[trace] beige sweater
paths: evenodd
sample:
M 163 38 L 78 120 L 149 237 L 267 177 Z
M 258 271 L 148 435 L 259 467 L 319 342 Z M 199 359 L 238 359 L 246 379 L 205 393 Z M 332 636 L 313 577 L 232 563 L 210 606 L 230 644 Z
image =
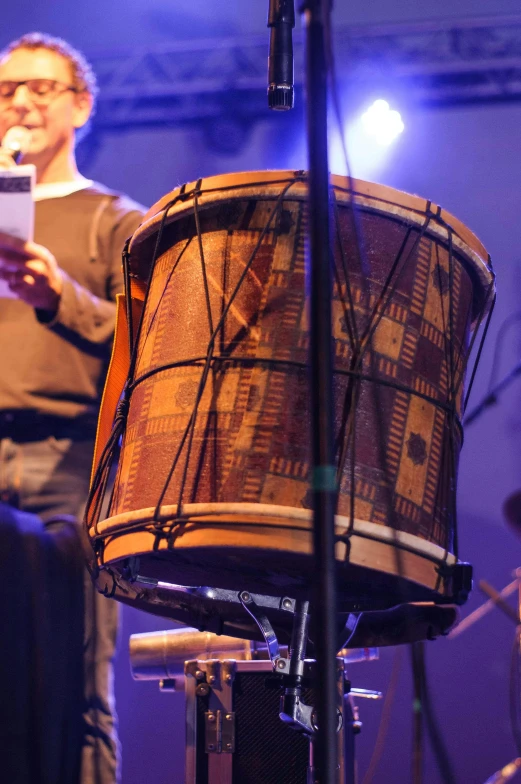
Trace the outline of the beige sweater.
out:
M 87 188 L 59 198 L 44 199 L 36 203 L 35 242 L 45 246 L 53 253 L 66 276 L 58 313 L 51 319 L 48 313 L 37 311 L 20 301 L 11 299 L 0 299 L 0 410 L 23 409 L 70 418 L 91 414 L 96 417 L 110 352 L 115 318 L 114 296 L 123 289 L 122 266 L 122 250 L 126 239 L 133 234 L 141 219 L 144 209 L 127 198 L 94 184 Z

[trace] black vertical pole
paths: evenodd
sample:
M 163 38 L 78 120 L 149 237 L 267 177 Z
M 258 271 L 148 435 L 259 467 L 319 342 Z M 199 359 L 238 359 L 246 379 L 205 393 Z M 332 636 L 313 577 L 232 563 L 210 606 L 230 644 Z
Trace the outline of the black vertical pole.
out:
M 315 647 L 317 666 L 317 696 L 318 732 L 314 746 L 316 778 L 322 784 L 337 783 L 337 749 L 336 598 L 334 546 L 334 517 L 336 506 L 336 472 L 334 467 L 331 312 L 332 286 L 329 211 L 329 190 L 327 114 L 327 65 L 325 43 L 324 14 L 330 14 L 330 0 L 304 0 L 302 7 L 306 32 L 306 103 L 309 169 L 309 255 L 308 280 L 310 311 L 310 370 L 312 445 L 312 485 L 314 504 L 314 542 L 315 566 L 312 602 L 312 619 L 316 630 Z

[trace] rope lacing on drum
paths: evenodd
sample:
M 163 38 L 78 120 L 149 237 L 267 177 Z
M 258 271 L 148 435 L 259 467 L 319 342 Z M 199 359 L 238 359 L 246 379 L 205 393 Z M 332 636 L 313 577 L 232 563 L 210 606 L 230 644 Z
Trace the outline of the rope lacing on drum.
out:
M 459 346 L 459 356 L 454 355 L 454 346 L 448 346 L 449 352 L 447 356 L 450 392 L 447 403 L 391 380 L 374 377 L 363 372 L 364 357 L 369 353 L 370 363 L 374 361 L 374 350 L 369 350 L 375 333 L 390 303 L 407 263 L 428 231 L 431 220 L 446 228 L 449 248 L 449 275 L 452 282 L 454 274 L 454 255 L 452 243 L 452 228 L 443 220 L 440 206 L 433 209 L 431 202 L 427 202 L 424 222 L 419 229 L 409 226 L 385 282 L 371 308 L 368 288 L 362 292 L 366 298 L 368 318 L 364 329 L 359 332 L 355 316 L 355 308 L 345 251 L 341 239 L 338 219 L 336 226 L 348 302 L 343 304 L 347 332 L 353 353 L 349 369 L 336 371 L 353 379 L 347 390 L 342 425 L 349 439 L 337 438 L 337 449 L 341 450 L 338 465 L 338 475 L 349 451 L 353 456 L 351 467 L 350 529 L 341 539 L 348 542 L 353 530 L 355 514 L 355 471 L 356 429 L 348 410 L 356 408 L 362 382 L 368 382 L 377 387 L 390 387 L 420 397 L 444 412 L 449 424 L 447 431 L 450 458 L 448 468 L 454 465 L 455 429 L 462 435 L 461 425 L 455 406 L 455 401 L 463 379 L 463 372 L 460 363 L 463 346 Z M 286 183 L 243 273 L 217 325 L 212 324 L 199 215 L 199 197 L 202 192 L 200 179 L 189 192 L 184 185 L 177 195 L 164 209 L 156 240 L 146 292 L 145 306 L 147 304 L 152 272 L 158 256 L 169 210 L 177 201 L 194 200 L 194 215 L 208 315 L 210 338 L 207 356 L 164 365 L 136 377 L 137 339 L 132 347 L 132 365 L 128 380 L 128 403 L 135 388 L 153 375 L 175 367 L 201 363 L 202 369 L 194 406 L 155 509 L 156 531 L 158 536 L 167 538 L 169 547 L 173 541 L 172 535 L 181 522 L 183 500 L 199 405 L 211 367 L 226 362 L 246 363 L 253 360 L 215 356 L 215 342 L 233 300 L 277 211 L 293 182 Z M 167 525 L 161 518 L 160 512 L 168 487 L 185 448 L 186 450 L 176 518 Z M 356 209 L 353 198 L 351 213 L 355 228 L 360 268 L 365 273 L 368 267 L 359 222 L 361 209 Z M 393 501 L 394 483 L 390 476 L 387 482 L 389 497 L 388 503 L 389 527 L 398 530 Z M 464 405 L 468 400 L 491 315 L 490 309 Z M 453 516 L 447 536 L 445 559 L 449 556 L 450 536 L 454 536 L 456 557 L 457 553 L 456 520 Z M 493 291 L 493 282 L 486 294 L 482 312 L 476 319 L 478 325 L 488 305 Z M 263 359 L 254 361 L 294 365 L 307 369 L 307 364 Z M 449 338 L 453 331 L 453 299 L 449 305 Z M 382 469 L 389 474 L 384 446 L 382 442 Z M 470 354 L 479 332 L 476 328 L 466 354 Z M 149 333 L 159 308 L 159 304 L 149 320 Z M 128 404 L 120 410 L 122 420 L 128 415 Z M 334 211 L 339 214 L 334 191 L 332 199 Z M 340 287 L 339 271 L 335 265 L 336 284 Z M 141 334 L 145 307 L 137 334 Z M 396 542 L 396 550 L 407 549 Z M 416 238 L 408 250 L 413 232 Z M 381 416 L 380 406 L 376 406 L 377 416 Z M 362 288 L 366 280 L 362 274 Z M 398 562 L 398 573 L 403 572 Z M 438 496 L 437 503 L 444 502 Z M 165 286 L 170 282 L 172 271 Z
M 95 535 L 98 536 L 98 526 L 100 514 L 108 484 L 114 453 L 125 430 L 130 404 L 130 389 L 127 381 L 117 405 L 112 429 L 106 444 L 101 454 L 96 471 L 94 475 L 86 507 L 86 518 L 94 528 Z
M 124 393 L 118 407 L 111 433 L 103 450 L 92 484 L 87 505 L 87 517 L 94 529 L 94 540 L 99 540 L 98 524 L 103 500 L 106 492 L 111 467 L 120 439 L 124 432 L 132 393 L 137 384 L 133 383 L 138 359 L 138 340 L 133 337 L 141 334 L 147 309 L 153 271 L 158 257 L 169 212 L 178 202 L 183 202 L 195 196 L 195 202 L 201 191 L 202 180 L 199 178 L 194 188 L 188 191 L 186 184 L 182 185 L 175 196 L 164 207 L 156 237 L 146 285 L 143 305 L 137 330 L 134 331 L 131 301 L 131 285 L 130 238 L 126 243 L 123 253 L 123 262 L 130 347 L 130 366 Z M 193 437 L 196 410 L 202 394 L 210 366 L 215 340 L 230 307 L 265 235 L 273 218 L 278 211 L 284 197 L 292 186 L 297 182 L 305 180 L 305 174 L 302 170 L 294 180 L 282 179 L 284 186 L 266 227 L 261 234 L 249 262 L 244 271 L 217 326 L 213 330 L 210 342 L 211 351 L 207 357 L 206 368 L 202 375 L 194 411 L 184 435 L 159 499 L 154 516 L 157 521 L 157 526 L 161 527 L 160 512 L 163 498 L 180 456 L 188 435 Z M 150 318 L 148 332 L 151 331 L 159 306 Z M 184 475 L 185 479 L 190 452 L 191 439 L 190 437 Z M 177 515 L 181 515 L 181 503 L 184 486 L 183 481 Z M 165 284 L 166 289 L 174 270 L 174 266 Z M 224 190 L 231 189 L 225 186 Z
M 450 389 L 447 404 L 431 398 L 428 402 L 444 411 L 448 424 L 449 469 L 451 473 L 447 485 L 452 508 L 445 551 L 445 560 L 449 554 L 450 539 L 453 538 L 456 557 L 458 551 L 456 529 L 455 491 L 451 484 L 455 473 L 455 457 L 454 426 L 459 431 L 460 441 L 463 433 L 461 423 L 456 410 L 457 397 L 464 375 L 464 364 L 461 360 L 462 345 L 458 357 L 453 356 L 454 319 L 453 286 L 454 274 L 453 229 L 443 220 L 441 208 L 427 201 L 424 222 L 409 253 L 405 253 L 413 228 L 409 227 L 372 310 L 370 306 L 370 294 L 367 281 L 369 269 L 363 258 L 365 251 L 360 223 L 360 210 L 356 208 L 351 178 L 348 174 L 351 201 L 351 214 L 360 264 L 362 290 L 369 313 L 366 327 L 362 335 L 358 334 L 353 298 L 344 246 L 340 233 L 340 224 L 336 197 L 333 190 L 333 201 L 336 220 L 337 238 L 343 268 L 348 303 L 343 302 L 346 329 L 352 352 L 351 366 L 348 371 L 334 369 L 336 373 L 350 374 L 354 381 L 346 389 L 342 420 L 335 447 L 340 450 L 337 475 L 340 483 L 347 455 L 351 455 L 350 488 L 350 527 L 343 540 L 353 534 L 355 507 L 356 426 L 352 412 L 357 408 L 360 392 L 360 381 L 365 380 L 375 384 L 375 389 L 386 386 L 397 389 L 401 386 L 385 379 L 365 377 L 361 371 L 364 355 L 372 344 L 372 339 L 392 299 L 401 275 L 433 221 L 445 227 L 448 239 L 450 304 L 449 309 L 449 326 L 447 367 Z M 397 531 L 393 500 L 393 486 L 387 465 L 386 451 L 380 438 L 382 466 L 388 477 L 386 485 L 389 489 L 387 508 L 391 528 Z M 466 356 L 469 356 L 478 333 L 476 327 Z M 380 406 L 377 401 L 376 412 L 381 421 L 380 433 L 384 433 Z M 484 310 L 488 307 L 492 283 L 483 303 Z M 334 269 L 336 286 L 341 289 L 336 265 Z M 421 397 L 417 390 L 408 388 L 407 393 Z M 370 364 L 374 365 L 374 350 L 369 352 Z M 481 344 L 480 351 L 488 328 L 487 322 Z M 478 326 L 483 316 L 483 311 L 476 320 Z M 476 373 L 474 368 L 471 384 Z
M 376 379 L 359 371 L 355 371 L 342 368 L 335 368 L 334 372 L 339 375 L 345 375 L 364 382 L 379 384 L 385 387 L 408 393 L 425 401 L 445 412 L 451 412 L 451 406 L 425 393 L 388 379 Z M 229 364 L 246 367 L 251 367 L 257 365 L 273 365 L 283 367 L 293 367 L 304 371 L 308 371 L 308 363 L 285 359 L 277 359 L 270 357 L 253 358 L 249 357 L 236 357 L 214 356 L 212 361 L 216 363 Z M 205 363 L 206 357 L 202 356 L 164 364 L 146 372 L 129 385 L 130 392 L 134 391 L 137 387 L 152 377 L 161 373 L 181 367 L 188 367 Z M 456 413 L 456 420 L 461 429 L 461 422 Z
M 137 352 L 139 342 L 133 338 L 135 334 L 140 334 L 143 324 L 153 271 L 158 255 L 164 228 L 169 211 L 176 203 L 184 198 L 186 186 L 182 186 L 176 196 L 164 208 L 157 235 L 145 291 L 145 295 L 137 331 L 134 333 L 131 297 L 130 237 L 125 244 L 122 255 L 126 301 L 126 311 L 129 330 L 129 338 L 130 360 L 128 376 L 120 403 L 124 401 L 123 405 L 118 404 L 119 415 L 116 413 L 111 433 L 103 450 L 92 482 L 86 508 L 86 518 L 94 528 L 95 538 L 99 537 L 98 527 L 101 510 L 109 479 L 111 467 L 120 438 L 123 434 L 129 409 L 132 388 L 130 383 L 133 378 L 138 357 Z
M 114 421 L 116 425 L 119 420 L 126 421 L 128 415 L 130 403 L 130 396 L 129 387 L 127 383 L 124 388 L 120 399 L 117 405 L 116 410 L 115 419 Z
M 291 180 L 281 191 L 266 224 L 260 233 L 254 248 L 230 296 L 210 337 L 207 352 L 192 411 L 187 425 L 183 433 L 177 450 L 155 508 L 154 519 L 158 519 L 160 515 L 160 509 L 185 445 L 187 442 L 186 455 L 182 471 L 177 508 L 177 518 L 181 517 L 183 499 L 186 483 L 199 405 L 207 382 L 214 358 L 215 344 L 221 329 L 243 283 L 251 268 L 260 247 L 272 224 L 274 218 L 278 213 L 285 197 L 290 189 L 298 180 Z M 169 536 L 176 525 L 176 520 L 172 520 L 169 526 L 164 526 L 162 530 L 164 535 Z M 196 199 L 194 205 L 194 210 L 198 210 Z M 200 260 L 204 266 L 204 255 Z M 200 226 L 196 220 L 196 226 Z
M 339 371 L 352 376 L 356 383 L 347 387 L 344 401 L 342 421 L 337 439 L 337 447 L 340 451 L 337 467 L 338 481 L 340 481 L 347 456 L 351 454 L 350 487 L 350 503 L 349 528 L 346 537 L 354 533 L 355 508 L 356 424 L 354 420 L 354 413 L 357 407 L 361 390 L 359 381 L 366 380 L 375 384 L 375 395 L 381 385 L 398 388 L 397 384 L 377 377 L 374 364 L 375 358 L 372 346 L 374 335 L 390 303 L 402 274 L 426 232 L 431 220 L 430 210 L 428 204 L 426 218 L 409 252 L 404 255 L 412 233 L 412 226 L 408 228 L 382 287 L 372 309 L 370 305 L 371 297 L 367 281 L 370 273 L 368 262 L 366 258 L 359 212 L 356 208 L 356 201 L 352 198 L 350 214 L 356 239 L 360 270 L 361 291 L 368 315 L 365 330 L 351 344 L 353 353 L 350 371 Z M 383 438 L 379 438 L 380 460 L 385 479 L 384 486 L 388 494 L 387 508 L 392 530 L 398 530 L 395 519 L 391 473 L 387 463 L 387 455 L 383 443 Z M 352 304 L 353 300 L 347 262 L 343 245 L 340 235 L 340 226 L 337 201 L 334 191 L 332 195 L 336 220 L 337 231 L 347 292 Z M 362 368 L 364 356 L 368 353 L 373 375 L 363 377 Z M 380 433 L 384 433 L 380 401 L 376 400 L 375 408 Z M 352 320 L 351 335 L 358 335 L 354 307 L 351 303 Z M 400 554 L 396 551 L 398 574 L 403 573 Z M 415 394 L 416 390 L 407 387 L 407 393 Z
M 125 248 L 123 257 L 127 298 L 127 315 L 129 326 L 131 357 L 125 393 L 125 404 L 120 409 L 120 416 L 115 418 L 111 434 L 103 451 L 93 482 L 88 504 L 89 518 L 93 521 L 96 535 L 100 509 L 107 483 L 114 452 L 123 431 L 132 393 L 137 384 L 133 382 L 138 359 L 138 341 L 133 338 L 142 332 L 147 307 L 153 272 L 160 250 L 165 227 L 170 209 L 178 203 L 194 198 L 196 215 L 198 220 L 198 197 L 202 192 L 200 178 L 193 188 L 188 191 L 186 184 L 182 185 L 173 199 L 164 206 L 157 234 L 146 284 L 145 297 L 137 331 L 134 333 L 130 303 L 130 265 L 129 242 Z M 184 475 L 178 507 L 178 515 L 181 515 L 181 505 L 196 417 L 197 409 L 209 371 L 216 337 L 248 271 L 255 257 L 257 251 L 285 195 L 294 184 L 305 179 L 304 171 L 301 176 L 289 181 L 285 180 L 285 184 L 267 224 L 262 232 L 250 259 L 221 317 L 218 325 L 214 327 L 210 340 L 206 368 L 202 375 L 194 410 L 178 450 L 156 507 L 154 517 L 161 532 L 163 524 L 160 520 L 160 507 L 188 435 L 189 439 Z M 147 335 L 151 332 L 159 308 L 159 304 L 149 321 Z M 174 264 L 165 284 L 165 290 L 168 285 L 175 269 Z M 93 498 L 98 498 L 96 505 L 92 509 Z M 188 248 L 189 240 L 181 253 Z M 204 254 L 201 263 L 204 265 Z

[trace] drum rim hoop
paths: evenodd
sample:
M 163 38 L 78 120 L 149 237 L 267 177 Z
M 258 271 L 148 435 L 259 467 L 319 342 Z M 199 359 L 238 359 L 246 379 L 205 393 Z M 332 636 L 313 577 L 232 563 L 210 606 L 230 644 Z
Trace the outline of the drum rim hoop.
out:
M 190 195 L 197 187 L 200 193 L 217 195 L 227 189 L 235 190 L 258 187 L 262 185 L 273 186 L 279 184 L 304 181 L 308 172 L 289 170 L 261 170 L 215 175 L 178 187 L 161 197 L 147 212 L 132 238 L 134 244 L 153 218 L 158 221 L 167 204 L 179 197 L 179 203 L 169 213 L 174 217 L 186 211 L 193 200 Z M 472 240 L 472 244 L 465 242 L 484 260 L 488 259 L 488 253 L 476 234 L 454 215 L 428 199 L 387 185 L 359 179 L 352 177 L 351 182 L 355 196 L 378 201 L 424 214 L 429 205 L 432 213 L 440 217 L 458 234 L 462 231 Z M 344 175 L 331 174 L 331 182 L 337 192 L 349 194 L 349 179 Z
M 489 264 L 489 255 L 480 240 L 469 228 L 453 215 L 425 198 L 383 185 L 353 178 L 352 185 L 356 204 L 371 211 L 396 218 L 402 222 L 422 226 L 425 222 L 426 211 L 429 207 L 433 216 L 426 233 L 446 242 L 451 231 L 453 244 L 464 257 L 486 291 L 496 278 Z M 162 220 L 165 209 L 172 200 L 179 199 L 169 210 L 164 224 L 168 225 L 193 211 L 193 198 L 190 194 L 198 187 L 200 193 L 199 202 L 201 211 L 217 203 L 226 189 L 230 189 L 230 200 L 238 199 L 237 190 L 257 189 L 263 185 L 272 186 L 294 183 L 304 188 L 305 171 L 276 170 L 243 172 L 212 176 L 176 189 L 164 196 L 150 208 L 131 238 L 130 247 L 131 259 L 139 250 L 140 245 L 154 235 Z M 345 203 L 351 199 L 348 178 L 340 175 L 331 175 L 331 182 L 340 201 Z M 304 193 L 293 193 L 288 193 L 288 200 L 298 200 L 305 197 Z
M 449 567 L 457 563 L 457 558 L 449 551 L 441 546 L 410 533 L 396 530 L 388 526 L 355 518 L 352 528 L 348 516 L 335 515 L 335 524 L 351 536 L 369 539 L 385 545 L 394 545 L 397 549 L 411 552 L 438 564 L 443 564 Z M 310 524 L 313 514 L 311 510 L 279 505 L 246 503 L 203 503 L 183 504 L 181 522 L 194 522 L 193 518 L 210 516 L 220 514 L 228 516 L 239 513 L 250 516 L 300 521 Z M 104 520 L 89 529 L 89 536 L 92 541 L 137 532 L 140 522 L 143 528 L 153 523 L 156 507 L 148 507 L 138 510 L 124 512 Z M 161 506 L 161 520 L 166 523 L 175 520 L 177 504 Z M 125 530 L 129 524 L 135 525 L 134 531 Z M 236 524 L 227 522 L 223 525 L 242 524 L 238 520 Z

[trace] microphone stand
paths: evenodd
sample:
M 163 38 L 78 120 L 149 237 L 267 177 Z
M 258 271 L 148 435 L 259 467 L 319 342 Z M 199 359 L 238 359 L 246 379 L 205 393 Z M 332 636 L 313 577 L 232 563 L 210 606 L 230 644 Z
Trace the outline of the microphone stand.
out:
M 333 367 L 331 307 L 332 285 L 329 207 L 328 129 L 327 124 L 327 66 L 324 19 L 331 11 L 332 0 L 303 0 L 300 8 L 306 33 L 305 75 L 309 173 L 309 257 L 307 275 L 310 309 L 310 377 L 312 460 L 311 488 L 313 493 L 313 533 L 315 564 L 312 595 L 313 624 L 320 632 L 315 639 L 317 706 L 318 725 L 316 738 L 313 744 L 314 780 L 324 784 L 332 784 L 338 780 L 337 757 L 337 719 L 336 708 L 337 694 L 336 651 L 337 647 L 335 557 L 336 470 L 334 464 L 332 371 Z
M 312 465 L 314 569 L 312 580 L 312 616 L 314 625 L 320 632 L 315 639 L 317 711 L 318 722 L 313 742 L 313 783 L 330 784 L 338 781 L 337 750 L 337 647 L 335 553 L 335 516 L 337 499 L 336 470 L 334 463 L 334 426 L 332 321 L 331 316 L 332 284 L 329 195 L 328 137 L 327 111 L 328 107 L 326 39 L 332 0 L 301 0 L 300 11 L 303 15 L 306 45 L 305 64 L 306 116 L 308 147 L 309 189 L 308 201 L 309 229 L 307 276 L 310 322 L 310 347 L 309 351 Z M 269 65 L 269 104 L 272 109 L 283 110 L 293 106 L 291 29 L 294 23 L 294 0 L 270 0 L 268 25 L 271 29 Z

